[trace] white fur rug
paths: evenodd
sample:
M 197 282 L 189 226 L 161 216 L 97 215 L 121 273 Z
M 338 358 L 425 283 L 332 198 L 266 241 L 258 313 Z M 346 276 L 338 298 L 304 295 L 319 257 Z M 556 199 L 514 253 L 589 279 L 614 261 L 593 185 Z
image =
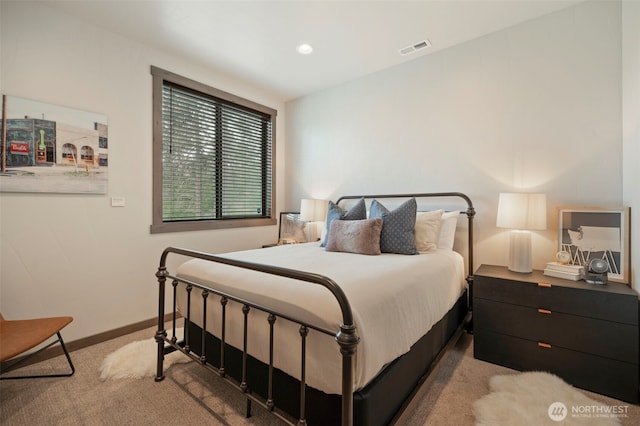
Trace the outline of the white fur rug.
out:
M 591 399 L 555 375 L 543 372 L 527 372 L 519 374 L 494 376 L 490 379 L 489 386 L 491 393 L 476 401 L 473 405 L 473 410 L 477 426 L 556 425 L 590 425 L 599 426 L 620 425 L 619 416 L 623 415 L 624 406 L 607 406 Z
M 99 369 L 101 380 L 132 378 L 153 377 L 156 373 L 157 363 L 157 343 L 154 337 L 146 340 L 132 342 L 106 356 L 102 364 Z M 172 364 L 183 363 L 191 361 L 189 357 L 178 351 L 165 356 L 163 364 L 163 371 L 166 371 Z M 176 336 L 182 336 L 182 328 L 176 329 Z

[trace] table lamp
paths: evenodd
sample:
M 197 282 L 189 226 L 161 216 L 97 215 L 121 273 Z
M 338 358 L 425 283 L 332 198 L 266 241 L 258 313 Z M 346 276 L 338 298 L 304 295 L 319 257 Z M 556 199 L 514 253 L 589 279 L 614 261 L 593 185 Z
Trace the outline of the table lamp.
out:
M 496 227 L 512 229 L 510 237 L 509 263 L 508 269 L 515 272 L 524 273 L 532 272 L 531 230 L 546 230 L 546 195 L 537 193 L 500 193 L 499 200 Z
M 328 204 L 327 200 L 313 199 L 301 199 L 300 220 L 307 222 L 308 236 L 308 241 L 317 241 L 320 236 L 318 232 L 318 222 L 324 222 L 326 219 Z

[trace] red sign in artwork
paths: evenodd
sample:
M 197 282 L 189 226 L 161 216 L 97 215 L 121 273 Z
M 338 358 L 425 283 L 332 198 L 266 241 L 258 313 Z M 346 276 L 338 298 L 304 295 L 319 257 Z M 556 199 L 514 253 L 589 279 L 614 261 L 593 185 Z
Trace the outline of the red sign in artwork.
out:
M 29 152 L 29 147 L 28 143 L 18 142 L 10 142 L 9 151 L 13 154 L 22 154 L 27 155 Z

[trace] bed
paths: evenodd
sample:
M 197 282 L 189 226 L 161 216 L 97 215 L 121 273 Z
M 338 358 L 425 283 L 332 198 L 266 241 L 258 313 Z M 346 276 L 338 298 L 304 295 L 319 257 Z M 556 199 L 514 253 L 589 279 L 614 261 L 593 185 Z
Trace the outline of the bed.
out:
M 399 415 L 448 342 L 470 317 L 468 310 L 468 285 L 473 267 L 473 219 L 475 212 L 470 198 L 460 192 L 366 196 L 346 196 L 330 204 L 326 232 L 320 242 L 287 245 L 216 255 L 178 248 L 168 248 L 163 252 L 157 274 L 159 289 L 157 382 L 164 379 L 162 361 L 167 353 L 180 350 L 220 376 L 247 396 L 247 417 L 253 403 L 259 404 L 287 424 L 389 425 Z M 185 257 L 173 275 L 166 269 L 168 255 Z M 409 230 L 415 243 L 415 252 L 403 252 L 409 237 Z M 412 229 L 399 229 L 409 223 L 402 216 L 413 209 Z M 165 329 L 165 306 L 170 306 L 168 316 L 172 321 L 169 331 Z M 175 334 L 182 321 L 185 328 L 181 336 Z M 172 288 L 166 292 L 168 279 Z

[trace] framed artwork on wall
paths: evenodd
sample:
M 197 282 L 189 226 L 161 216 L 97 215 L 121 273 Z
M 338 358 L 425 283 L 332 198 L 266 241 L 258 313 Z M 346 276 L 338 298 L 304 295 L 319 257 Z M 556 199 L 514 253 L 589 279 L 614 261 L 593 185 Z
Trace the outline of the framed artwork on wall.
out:
M 108 183 L 108 126 L 107 117 L 101 114 L 89 112 L 17 97 L 2 95 L 2 110 L 1 139 L 0 192 L 62 193 L 106 194 Z
M 630 259 L 629 208 L 594 208 L 560 207 L 558 211 L 558 250 L 568 252 L 570 256 L 569 263 L 587 267 L 591 259 L 603 259 L 608 265 L 608 280 L 629 284 L 630 274 Z

